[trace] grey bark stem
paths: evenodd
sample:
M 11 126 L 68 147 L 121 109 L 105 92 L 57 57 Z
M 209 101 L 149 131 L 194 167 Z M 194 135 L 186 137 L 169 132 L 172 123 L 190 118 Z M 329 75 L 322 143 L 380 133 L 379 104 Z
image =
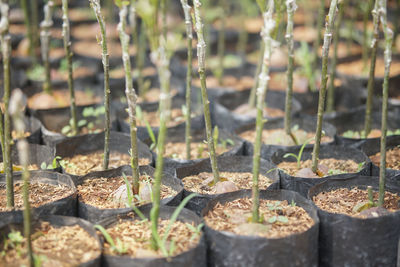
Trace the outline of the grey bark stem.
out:
M 382 26 L 385 38 L 385 44 L 384 59 L 385 65 L 383 86 L 382 109 L 381 135 L 380 146 L 380 163 L 379 186 L 379 191 L 378 206 L 383 206 L 384 202 L 385 187 L 386 165 L 386 149 L 387 127 L 388 102 L 389 88 L 389 80 L 390 68 L 392 57 L 392 53 L 393 31 L 388 27 L 387 20 L 387 0 L 379 0 L 379 5 L 380 19 Z
M 364 129 L 364 137 L 366 138 L 369 134 L 371 130 L 372 110 L 373 99 L 373 95 L 375 80 L 375 69 L 377 53 L 378 44 L 379 36 L 379 22 L 380 24 L 379 17 L 379 0 L 375 0 L 374 9 L 372 10 L 373 22 L 373 36 L 371 44 L 371 50 L 369 76 L 367 87 L 367 96 L 365 116 Z
M 72 130 L 72 134 L 75 135 L 78 133 L 77 118 L 76 104 L 75 95 L 73 75 L 73 71 L 72 58 L 73 54 L 71 49 L 70 32 L 70 26 L 68 16 L 68 0 L 62 0 L 63 21 L 62 30 L 63 39 L 65 54 L 66 54 L 68 74 L 68 86 L 70 97 L 70 109 L 72 124 L 71 126 Z
M 44 65 L 45 71 L 45 80 L 43 84 L 43 89 L 45 93 L 52 94 L 51 83 L 51 77 L 50 60 L 49 56 L 50 52 L 50 47 L 51 35 L 50 30 L 53 25 L 52 14 L 52 8 L 54 4 L 52 0 L 49 0 L 44 7 L 44 20 L 40 23 L 41 30 L 40 34 L 41 46 L 41 50 L 42 60 Z
M 9 112 L 9 105 L 11 90 L 11 86 L 10 82 L 11 76 L 10 68 L 11 68 L 10 62 L 11 58 L 11 37 L 9 34 L 9 5 L 2 2 L 0 4 L 1 17 L 0 24 L 0 38 L 3 61 L 3 79 L 4 93 L 3 97 L 4 109 L 4 137 L 2 137 L 4 150 L 3 155 L 3 159 L 4 171 L 6 178 L 6 188 L 7 202 L 6 206 L 10 208 L 14 207 L 13 176 L 12 162 L 11 153 L 11 144 L 12 140 L 11 133 L 11 120 Z
M 200 77 L 204 116 L 205 120 L 206 128 L 207 141 L 208 147 L 210 154 L 210 158 L 214 180 L 214 184 L 220 181 L 215 149 L 212 131 L 211 117 L 210 112 L 206 81 L 205 68 L 206 45 L 203 34 L 203 26 L 201 18 L 200 11 L 201 4 L 200 0 L 193 0 L 195 16 L 195 27 L 197 34 L 198 43 L 197 45 L 198 67 L 198 72 Z
M 23 111 L 26 104 L 26 100 L 21 90 L 17 89 L 13 92 L 10 104 L 9 111 L 13 118 L 15 128 L 17 136 L 17 147 L 19 156 L 19 160 L 23 168 L 22 174 L 23 182 L 23 199 L 24 207 L 23 214 L 24 236 L 26 239 L 26 246 L 28 257 L 28 264 L 33 267 L 34 265 L 33 253 L 31 239 L 31 213 L 29 199 L 29 188 L 30 180 L 29 182 L 30 175 L 28 170 L 29 156 L 29 152 L 28 143 L 24 136 L 25 128 L 25 124 L 23 118 Z
M 262 134 L 264 122 L 263 113 L 265 105 L 265 100 L 267 92 L 269 78 L 269 68 L 271 61 L 272 48 L 275 44 L 271 36 L 275 26 L 275 22 L 273 18 L 274 0 L 269 0 L 266 11 L 263 14 L 264 26 L 261 32 L 261 36 L 263 41 L 264 50 L 263 59 L 263 63 L 261 68 L 261 72 L 259 76 L 259 82 L 257 90 L 257 106 L 256 129 L 256 137 L 254 147 L 253 159 L 252 200 L 252 222 L 257 224 L 260 220 L 259 209 L 259 180 L 260 164 L 262 140 Z
M 132 187 L 134 194 L 139 194 L 139 171 L 137 141 L 136 111 L 137 96 L 133 85 L 132 78 L 132 74 L 129 51 L 129 46 L 130 40 L 129 36 L 126 32 L 126 20 L 128 12 L 128 8 L 125 4 L 120 8 L 119 15 L 120 19 L 119 23 L 117 27 L 119 32 L 119 36 L 122 48 L 122 56 L 125 72 L 125 93 L 127 98 L 128 106 L 129 121 L 130 125 L 131 149 L 131 166 L 132 170 L 133 182 Z
M 181 4 L 184 12 L 187 40 L 187 62 L 186 85 L 186 111 L 185 118 L 186 122 L 185 127 L 185 132 L 186 154 L 186 159 L 190 160 L 191 156 L 190 154 L 191 150 L 190 146 L 191 144 L 191 95 L 192 73 L 192 44 L 193 38 L 192 21 L 190 11 L 191 13 L 191 8 L 187 1 L 188 0 L 181 0 Z
M 319 98 L 317 118 L 317 126 L 315 134 L 315 143 L 313 148 L 312 159 L 312 172 L 317 173 L 318 169 L 318 165 L 320 148 L 322 133 L 322 129 L 323 117 L 325 102 L 327 85 L 328 75 L 328 66 L 329 50 L 332 37 L 335 18 L 337 11 L 337 6 L 338 0 L 332 0 L 330 6 L 329 12 L 326 21 L 325 29 L 324 40 L 322 51 L 322 62 L 321 81 L 321 85 L 319 93 Z
M 110 137 L 110 126 L 111 122 L 110 115 L 110 97 L 109 74 L 109 57 L 107 45 L 105 23 L 103 15 L 101 13 L 101 8 L 99 0 L 89 0 L 92 8 L 93 9 L 98 22 L 100 26 L 101 37 L 100 38 L 100 44 L 102 48 L 102 60 L 104 72 L 104 90 L 105 120 L 105 140 L 104 145 L 103 168 L 104 170 L 108 169 L 110 151 L 109 147 Z

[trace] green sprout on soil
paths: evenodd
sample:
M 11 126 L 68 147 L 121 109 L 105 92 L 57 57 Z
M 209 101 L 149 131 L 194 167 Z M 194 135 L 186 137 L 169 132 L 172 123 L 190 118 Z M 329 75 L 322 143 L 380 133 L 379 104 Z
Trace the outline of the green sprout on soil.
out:
M 373 207 L 377 207 L 378 205 L 379 204 L 375 201 L 374 201 L 372 188 L 371 186 L 367 186 L 368 197 L 368 201 L 361 202 L 357 204 L 353 207 L 353 212 L 358 213 L 371 208 Z
M 30 80 L 37 81 L 44 81 L 45 71 L 45 70 L 44 66 L 37 64 L 27 70 L 27 76 Z
M 156 148 L 157 146 L 157 142 L 156 137 L 154 133 L 153 129 L 150 125 L 150 124 L 143 114 L 143 112 L 140 106 L 136 106 L 136 116 L 137 120 L 142 122 L 145 125 L 147 132 L 149 135 L 151 141 L 150 150 L 152 150 Z
M 297 168 L 300 169 L 301 167 L 301 161 L 302 155 L 307 144 L 308 144 L 316 137 L 312 137 L 312 138 L 307 139 L 303 144 L 300 149 L 297 155 L 293 153 L 287 153 L 283 155 L 283 159 L 284 158 L 292 157 L 296 159 L 297 163 Z
M 78 130 L 83 128 L 87 128 L 88 133 L 95 133 L 99 131 L 99 130 L 94 126 L 102 124 L 102 117 L 105 113 L 105 107 L 103 106 L 100 106 L 96 107 L 85 107 L 82 112 L 82 116 L 85 118 L 80 120 L 77 123 Z M 71 117 L 68 124 L 61 129 L 61 133 L 67 136 L 73 136 L 75 135 L 73 129 L 73 120 Z M 94 118 L 94 121 L 89 121 L 89 119 L 91 119 Z
M 16 231 L 12 230 L 9 234 L 8 232 L 7 238 L 5 238 L 3 245 L 3 250 L 0 255 L 4 257 L 6 255 L 6 251 L 9 249 L 15 249 L 17 253 L 17 254 L 20 258 L 22 254 L 22 248 L 24 239 L 20 231 Z
M 308 82 L 308 86 L 310 91 L 314 92 L 318 89 L 316 89 L 316 84 L 318 72 L 316 71 L 315 70 L 313 62 L 314 58 L 313 54 L 311 53 L 310 52 L 308 45 L 306 42 L 302 41 L 301 43 L 301 47 L 296 52 L 296 61 L 300 64 L 300 68 L 299 72 L 305 76 L 307 78 Z
M 42 162 L 40 166 L 41 169 L 44 170 L 48 170 L 55 169 L 59 167 L 60 167 L 60 165 L 59 160 L 63 159 L 59 156 L 57 156 L 55 157 L 54 158 L 50 164 L 46 164 L 46 162 Z
M 99 230 L 104 237 L 106 241 L 110 246 L 111 247 L 111 251 L 118 253 L 116 254 L 121 254 L 121 255 L 126 253 L 128 249 L 122 241 L 118 238 L 117 238 L 115 243 L 114 241 L 103 226 L 97 224 L 93 227 L 98 230 Z
M 167 239 L 169 236 L 173 225 L 177 220 L 179 215 L 185 206 L 192 198 L 197 196 L 197 194 L 193 193 L 188 196 L 184 198 L 182 202 L 176 208 L 171 216 L 168 224 L 163 236 L 160 236 L 158 232 L 151 234 L 155 234 L 154 238 L 157 245 L 157 249 L 160 249 L 163 254 L 163 256 L 168 257 L 172 255 L 174 251 L 174 248 L 167 249 Z M 123 176 L 127 189 L 127 204 L 138 216 L 142 221 L 140 222 L 151 224 L 141 211 L 133 204 L 133 200 L 135 196 L 131 189 L 130 183 L 124 173 Z M 111 237 L 106 237 L 108 234 L 103 227 L 104 233 L 101 231 L 110 245 L 115 247 L 115 244 Z M 203 225 L 199 225 L 197 228 L 193 227 L 189 227 L 194 233 L 195 236 L 201 233 L 201 229 Z M 110 238 L 111 242 L 108 241 Z

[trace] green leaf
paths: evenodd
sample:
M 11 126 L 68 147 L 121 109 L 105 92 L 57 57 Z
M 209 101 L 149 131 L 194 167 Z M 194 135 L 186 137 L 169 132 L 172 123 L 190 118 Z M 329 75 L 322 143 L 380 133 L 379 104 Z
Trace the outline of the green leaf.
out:
M 276 222 L 277 220 L 277 216 L 272 216 L 274 217 L 270 217 L 268 220 L 268 223 L 272 224 Z
M 45 162 L 42 162 L 40 166 L 40 167 L 42 170 L 46 170 L 47 168 L 47 166 Z
M 287 217 L 286 216 L 282 216 L 280 214 L 277 218 L 278 221 L 282 223 L 288 223 L 289 221 Z
M 78 127 L 82 127 L 87 124 L 87 121 L 83 119 L 84 120 L 79 120 L 77 124 Z
M 194 193 L 192 193 L 182 200 L 182 201 L 179 205 L 174 211 L 170 219 L 165 231 L 162 240 L 161 238 L 161 243 L 163 243 L 158 245 L 164 245 L 165 248 L 165 244 L 168 237 L 173 224 L 174 224 L 178 217 L 180 213 L 183 209 L 186 204 L 194 197 L 198 195 Z
M 61 133 L 65 135 L 67 135 L 71 130 L 71 126 L 69 125 L 64 126 L 61 130 Z

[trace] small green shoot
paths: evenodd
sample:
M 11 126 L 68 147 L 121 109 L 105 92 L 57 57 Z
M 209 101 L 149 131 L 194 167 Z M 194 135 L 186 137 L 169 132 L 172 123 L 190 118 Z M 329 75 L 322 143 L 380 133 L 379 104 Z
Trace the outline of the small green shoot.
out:
M 356 213 L 361 212 L 365 210 L 369 209 L 373 207 L 378 207 L 377 202 L 374 201 L 373 195 L 372 186 L 367 186 L 368 197 L 368 201 L 361 202 L 357 204 L 353 207 L 353 212 Z
M 52 161 L 52 163 L 48 165 L 44 162 L 41 163 L 41 169 L 44 170 L 56 169 L 56 168 L 60 167 L 59 160 L 63 159 L 59 156 L 56 156 Z
M 201 235 L 202 229 L 204 225 L 204 223 L 199 224 L 197 227 L 194 226 L 188 223 L 186 223 L 186 226 L 195 234 L 193 235 L 192 236 L 190 240 L 191 241 L 197 236 Z
M 268 223 L 272 224 L 277 222 L 284 223 L 288 223 L 288 221 L 289 221 L 287 217 L 285 216 L 277 215 L 279 216 L 273 216 L 268 219 Z
M 313 140 L 315 138 L 313 137 L 308 139 L 307 139 L 301 147 L 297 155 L 293 153 L 285 153 L 287 154 L 283 155 L 283 158 L 294 157 L 297 161 L 297 168 L 300 169 L 301 167 L 301 160 L 303 152 L 307 144 Z
M 140 199 L 141 198 L 137 195 L 134 196 L 133 194 L 132 187 L 130 183 L 125 174 L 126 173 L 122 173 L 124 181 L 125 181 L 127 192 L 127 205 L 138 215 L 141 220 L 147 220 L 147 219 L 144 215 L 133 203 L 133 198 L 136 197 L 139 201 Z
M 308 84 L 311 91 L 316 91 L 316 73 L 317 73 L 313 67 L 314 66 L 315 56 L 314 57 L 312 52 L 311 54 L 308 47 L 308 45 L 304 40 L 303 42 L 302 40 L 300 49 L 297 50 L 296 55 L 296 60 L 300 65 L 301 67 L 300 72 L 304 75 L 305 75 L 308 81 Z
M 293 198 L 290 204 L 293 208 L 294 207 L 296 206 L 296 202 L 294 200 Z
M 93 226 L 95 227 L 94 228 L 100 231 L 110 246 L 112 251 L 113 251 L 119 254 L 124 254 L 127 252 L 127 248 L 119 238 L 116 239 L 116 244 L 114 241 L 107 231 L 103 226 L 97 224 Z
M 136 106 L 136 115 L 138 120 L 143 122 L 145 125 L 150 138 L 152 142 L 150 146 L 150 150 L 153 150 L 157 145 L 157 141 L 153 130 L 149 123 L 144 116 L 143 112 L 140 106 Z

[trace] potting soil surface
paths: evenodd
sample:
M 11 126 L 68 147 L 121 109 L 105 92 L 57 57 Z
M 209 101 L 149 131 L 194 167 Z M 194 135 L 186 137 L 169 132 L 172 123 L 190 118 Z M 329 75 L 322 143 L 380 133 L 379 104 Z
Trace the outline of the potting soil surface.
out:
M 343 73 L 347 75 L 355 75 L 364 77 L 368 77 L 368 72 L 369 68 L 367 67 L 365 72 L 360 71 L 364 69 L 364 64 L 361 58 L 360 60 L 353 61 L 346 63 L 338 64 L 337 67 L 338 72 Z M 384 72 L 385 66 L 384 61 L 382 57 L 377 57 L 376 59 L 375 72 L 375 76 L 378 77 L 382 77 L 384 76 Z M 400 62 L 394 60 L 391 62 L 390 69 L 390 76 L 395 76 L 400 74 Z M 371 65 L 370 64 L 370 61 L 368 61 L 367 66 Z
M 45 204 L 62 199 L 72 194 L 73 190 L 69 187 L 63 184 L 55 185 L 39 182 L 32 182 L 29 186 L 29 201 L 32 207 L 38 207 Z M 23 183 L 21 182 L 16 182 L 14 185 L 14 200 L 16 209 L 23 209 L 23 195 L 22 197 Z M 5 184 L 1 184 L 0 191 L 0 211 L 9 211 L 13 209 L 6 208 L 6 189 Z
M 32 245 L 35 256 L 41 258 L 41 267 L 66 266 L 76 266 L 94 259 L 100 255 L 101 249 L 98 241 L 89 235 L 84 229 L 77 225 L 69 226 L 65 226 L 57 228 L 52 226 L 47 222 L 42 222 L 39 228 L 37 226 L 32 236 Z M 9 244 L 5 250 L 6 254 L 4 255 L 0 255 L 0 266 L 28 266 L 26 254 L 25 239 L 13 248 Z M 3 241 L 2 247 L 5 245 Z
M 28 107 L 32 109 L 46 109 L 55 108 L 68 107 L 70 103 L 70 98 L 69 91 L 65 89 L 61 90 L 54 90 L 51 95 L 44 92 L 37 93 L 32 96 L 28 98 Z M 80 106 L 83 105 L 88 105 L 93 104 L 100 103 L 101 98 L 92 94 L 88 94 L 88 93 L 80 90 L 76 90 L 75 93 L 76 104 Z
M 182 181 L 186 190 L 197 193 L 204 194 L 215 194 L 222 193 L 244 189 L 252 189 L 252 182 L 253 174 L 249 172 L 220 172 L 220 177 L 224 180 L 215 185 L 209 184 L 213 182 L 213 174 L 208 172 L 202 172 L 197 175 L 189 176 L 183 178 Z M 264 190 L 271 185 L 273 181 L 265 176 L 259 174 L 259 186 L 260 190 Z M 233 182 L 234 186 L 229 187 L 224 190 L 218 184 L 222 182 L 227 181 Z M 225 192 L 219 192 L 219 190 L 223 190 Z M 228 191 L 225 190 L 228 189 Z
M 396 170 L 400 170 L 400 147 L 396 147 L 386 151 L 386 168 L 394 169 Z M 370 156 L 371 161 L 375 164 L 375 165 L 380 166 L 380 157 L 381 153 L 379 151 L 377 154 Z
M 240 91 L 252 88 L 253 86 L 254 81 L 253 77 L 249 76 L 243 76 L 239 78 L 231 75 L 227 75 L 223 76 L 223 82 L 221 85 L 218 80 L 218 79 L 212 76 L 208 76 L 206 81 L 207 83 L 207 87 L 210 88 L 220 88 L 224 89 L 231 88 Z M 193 85 L 200 87 L 201 84 L 199 79 L 194 79 L 193 81 Z
M 186 159 L 186 143 L 182 142 L 169 142 L 165 144 L 165 150 L 164 157 L 172 158 L 177 159 L 182 159 L 182 160 Z M 206 143 L 202 142 L 191 142 L 190 146 L 191 150 L 190 152 L 192 161 L 194 159 L 206 158 L 209 157 L 208 152 L 208 146 Z M 219 155 L 229 150 L 230 146 L 229 145 L 225 146 L 219 145 L 214 149 L 216 150 L 216 154 Z
M 140 220 L 122 220 L 112 227 L 108 228 L 107 231 L 114 241 L 119 238 L 126 249 L 124 255 L 128 255 L 132 257 L 138 257 L 142 258 L 151 257 L 162 257 L 163 255 L 161 250 L 153 251 L 150 244 L 151 238 L 150 222 L 147 220 L 144 221 Z M 193 223 L 189 225 L 193 226 L 188 228 L 188 223 L 184 223 L 180 221 L 175 221 L 172 226 L 168 236 L 166 244 L 168 249 L 168 244 L 175 243 L 175 249 L 172 256 L 176 255 L 189 250 L 197 245 L 200 239 L 201 230 L 199 233 L 193 231 L 192 232 L 192 227 L 196 227 Z M 158 232 L 161 238 L 162 238 L 170 221 L 159 219 L 158 224 Z M 115 250 L 111 250 L 109 243 L 104 243 L 104 253 L 110 255 L 118 255 Z
M 358 172 L 360 167 L 359 164 L 352 160 L 341 160 L 333 158 L 328 158 L 324 159 L 320 159 L 318 164 L 324 167 L 323 169 L 319 167 L 324 175 L 323 177 L 331 175 L 339 174 L 344 173 L 354 173 Z M 301 169 L 306 168 L 311 168 L 312 164 L 312 160 L 310 159 L 305 161 L 301 161 L 300 170 L 297 165 L 297 161 L 293 162 L 283 161 L 277 165 L 278 168 L 283 170 L 287 173 L 292 176 L 302 177 L 303 176 L 297 176 L 297 174 Z M 303 177 L 305 178 L 316 178 L 314 177 Z
M 103 162 L 103 150 L 94 152 L 82 155 L 76 155 L 72 157 L 66 157 L 62 159 L 67 162 L 66 163 L 64 168 L 67 173 L 75 175 L 84 175 L 90 172 L 97 171 L 101 171 Z M 111 150 L 109 160 L 109 168 L 116 168 L 123 165 L 130 165 L 130 155 L 114 151 Z M 139 158 L 139 166 L 147 165 L 151 162 L 146 158 Z
M 160 100 L 160 96 L 161 92 L 159 88 L 151 88 L 143 95 L 145 96 L 140 96 L 139 94 L 137 101 L 138 103 L 153 102 L 159 102 Z M 177 90 L 172 88 L 170 94 L 171 98 L 177 94 Z
M 257 113 L 257 109 L 255 108 L 250 108 L 250 107 L 247 103 L 237 107 L 233 112 L 239 115 L 249 116 L 252 117 L 256 117 Z M 283 117 L 285 113 L 283 110 L 275 108 L 267 107 L 265 107 L 264 110 L 264 116 L 267 117 L 275 118 L 276 117 Z
M 145 122 L 143 121 L 147 121 L 151 127 L 158 127 L 160 124 L 160 117 L 158 112 L 157 111 L 147 112 L 143 111 L 142 113 L 143 113 L 144 120 L 137 119 L 137 126 L 146 126 Z M 167 125 L 167 127 L 172 127 L 182 123 L 185 122 L 185 118 L 181 108 L 175 108 L 171 110 L 171 118 Z M 128 123 L 129 123 L 129 116 L 124 120 Z
M 315 223 L 305 210 L 294 203 L 288 203 L 286 200 L 280 201 L 260 199 L 260 215 L 263 219 L 263 224 L 250 224 L 252 204 L 252 200 L 248 198 L 243 198 L 228 202 L 223 204 L 219 203 L 211 210 L 207 213 L 204 219 L 207 225 L 215 230 L 232 232 L 239 235 L 253 235 L 270 238 L 280 238 L 288 236 L 292 234 L 304 232 Z
M 294 146 L 295 144 L 291 137 L 287 135 L 284 129 L 274 129 L 270 130 L 264 129 L 262 133 L 262 140 L 264 144 L 278 145 L 287 146 Z M 296 138 L 299 144 L 302 144 L 314 136 L 315 136 L 315 133 L 305 131 L 301 129 L 297 129 L 299 130 L 292 131 Z M 251 142 L 254 142 L 256 135 L 256 130 L 248 130 L 239 134 L 239 136 Z M 332 137 L 324 136 L 320 139 L 322 143 L 330 142 L 333 140 Z M 313 139 L 310 143 L 310 144 L 314 143 Z
M 345 214 L 350 216 L 359 217 L 364 217 L 354 206 L 368 202 L 368 193 L 366 189 L 362 189 L 355 187 L 350 189 L 346 188 L 341 188 L 326 192 L 322 192 L 315 196 L 313 196 L 313 200 L 316 205 L 320 208 L 328 212 L 335 213 Z M 384 201 L 383 207 L 392 212 L 399 210 L 399 205 L 400 197 L 396 194 L 389 192 L 385 192 Z M 374 191 L 373 194 L 374 201 L 377 201 L 378 197 L 378 192 Z
M 119 188 L 125 184 L 124 178 L 121 175 L 120 177 L 88 179 L 84 181 L 82 185 L 77 185 L 78 195 L 79 199 L 83 202 L 101 209 L 110 209 L 125 208 L 127 207 L 126 203 L 113 197 L 113 193 Z M 142 200 L 140 203 L 137 198 L 133 198 L 133 204 L 143 204 L 151 202 L 151 190 L 147 190 L 153 181 L 149 176 L 145 175 L 140 176 L 141 184 L 140 182 L 139 196 Z M 161 185 L 161 199 L 174 196 L 178 193 L 170 187 L 165 185 Z M 127 176 L 127 178 L 132 185 L 132 176 Z

